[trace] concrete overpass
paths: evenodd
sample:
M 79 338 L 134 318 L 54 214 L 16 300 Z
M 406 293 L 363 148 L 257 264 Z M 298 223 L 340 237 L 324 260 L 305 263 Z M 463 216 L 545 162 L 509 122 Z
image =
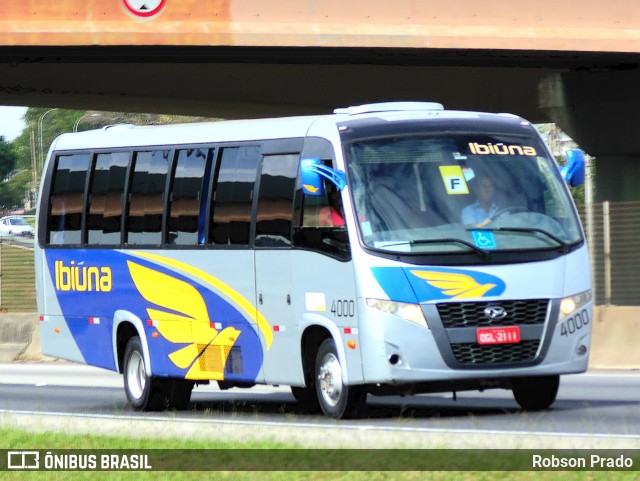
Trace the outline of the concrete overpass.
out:
M 640 137 L 635 132 L 640 110 L 640 5 L 628 0 L 522 0 L 518 1 L 368 0 L 112 0 L 14 0 L 0 14 L 0 104 L 124 111 L 162 112 L 225 117 L 263 116 L 329 112 L 335 107 L 368 102 L 411 99 L 440 101 L 448 108 L 514 112 L 534 121 L 555 121 L 597 160 L 597 199 L 640 200 L 635 171 L 640 154 Z

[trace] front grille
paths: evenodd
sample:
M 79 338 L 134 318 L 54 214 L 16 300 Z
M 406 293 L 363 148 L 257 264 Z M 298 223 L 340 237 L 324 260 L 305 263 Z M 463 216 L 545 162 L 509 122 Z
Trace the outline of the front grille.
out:
M 473 302 L 441 303 L 436 305 L 443 324 L 446 329 L 453 328 L 521 325 L 540 324 L 545 323 L 549 299 L 534 299 L 532 300 L 512 300 L 489 302 Z M 491 319 L 483 311 L 490 306 L 498 306 L 503 308 L 507 315 L 499 319 Z
M 484 345 L 480 345 L 476 343 L 461 343 L 451 344 L 451 348 L 456 359 L 460 364 L 469 365 L 488 365 L 522 363 L 533 361 L 538 350 L 540 340 L 526 340 L 515 344 Z

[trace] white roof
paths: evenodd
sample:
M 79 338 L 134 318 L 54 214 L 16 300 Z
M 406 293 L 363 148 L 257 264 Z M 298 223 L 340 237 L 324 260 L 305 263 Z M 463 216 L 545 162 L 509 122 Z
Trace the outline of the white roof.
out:
M 288 137 L 304 137 L 310 125 L 317 117 L 293 117 L 287 118 L 210 122 L 153 126 L 135 126 L 127 124 L 121 124 L 83 132 L 64 134 L 58 137 L 52 146 L 56 150 L 69 150 L 91 148 L 110 148 L 114 147 L 192 144 L 218 142 L 227 142 L 283 138 Z

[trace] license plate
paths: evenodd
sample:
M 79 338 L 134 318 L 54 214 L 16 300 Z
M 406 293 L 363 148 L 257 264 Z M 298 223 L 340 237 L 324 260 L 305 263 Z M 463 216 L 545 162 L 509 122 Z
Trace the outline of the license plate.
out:
M 476 329 L 476 335 L 478 344 L 483 345 L 516 343 L 520 342 L 520 330 L 518 326 L 510 326 L 508 327 L 502 327 L 480 328 Z

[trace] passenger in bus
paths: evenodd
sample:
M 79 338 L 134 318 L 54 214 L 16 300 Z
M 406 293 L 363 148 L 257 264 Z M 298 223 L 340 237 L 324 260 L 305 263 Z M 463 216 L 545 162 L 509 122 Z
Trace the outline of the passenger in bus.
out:
M 495 191 L 492 179 L 485 175 L 477 176 L 475 188 L 476 196 L 476 201 L 463 208 L 461 214 L 461 220 L 463 224 L 470 225 L 477 227 L 481 227 L 491 222 L 492 218 L 500 209 L 495 200 Z
M 328 195 L 328 205 L 320 210 L 320 219 L 319 224 L 322 226 L 326 226 L 341 227 L 345 225 L 344 218 L 344 213 L 340 193 L 336 188 L 333 188 Z

